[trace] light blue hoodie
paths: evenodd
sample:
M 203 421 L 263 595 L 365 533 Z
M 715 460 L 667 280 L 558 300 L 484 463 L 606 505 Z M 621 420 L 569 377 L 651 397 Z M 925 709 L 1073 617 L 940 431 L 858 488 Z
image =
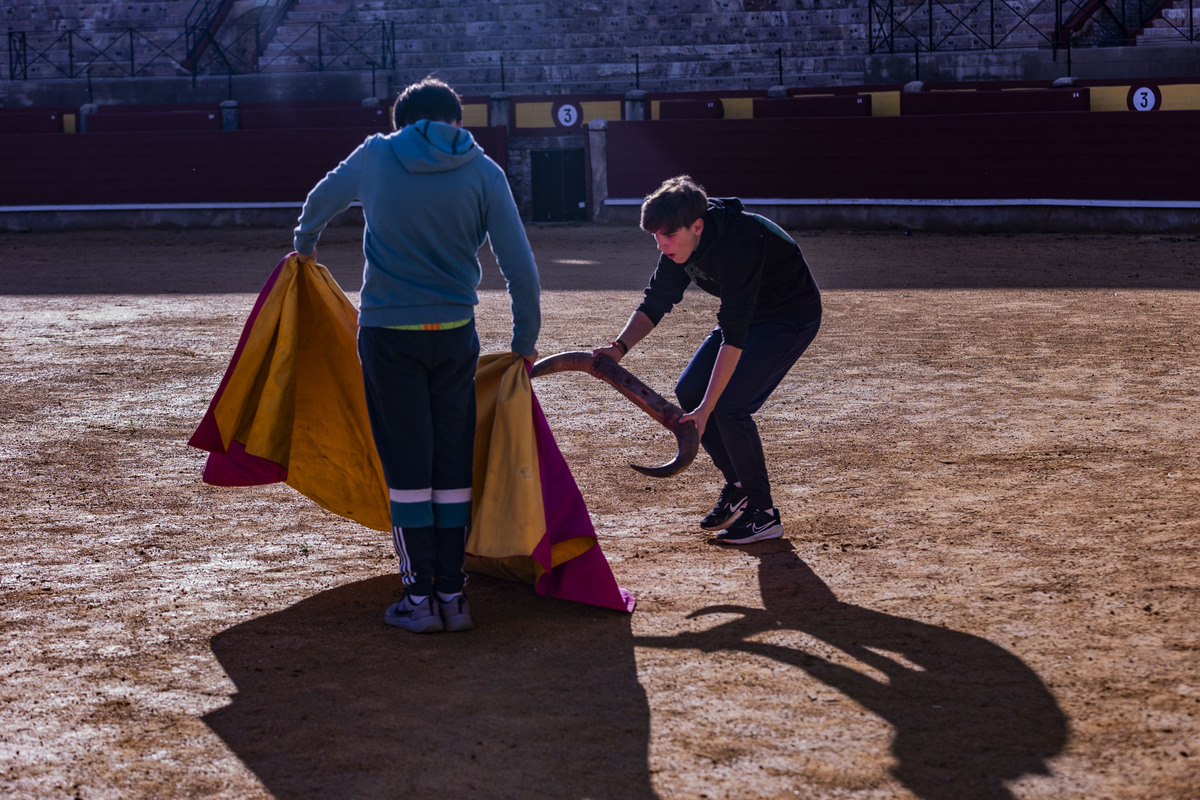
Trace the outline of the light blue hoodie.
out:
M 294 247 L 301 255 L 314 253 L 319 236 L 329 221 L 357 199 L 362 203 L 365 222 L 363 245 L 365 261 L 359 316 L 360 327 L 375 327 L 452 322 L 473 317 L 482 270 L 476 253 L 487 239 L 507 282 L 513 317 L 512 351 L 532 355 L 540 327 L 539 282 L 536 264 L 504 173 L 480 148 L 469 132 L 444 123 L 422 120 L 391 134 L 371 136 L 319 182 L 308 195 L 294 233 Z

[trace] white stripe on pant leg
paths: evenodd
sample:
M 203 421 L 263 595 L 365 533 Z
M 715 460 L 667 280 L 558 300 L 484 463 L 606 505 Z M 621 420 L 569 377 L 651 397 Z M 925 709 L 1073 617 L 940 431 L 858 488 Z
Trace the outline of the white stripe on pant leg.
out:
M 427 488 L 408 490 L 389 488 L 389 500 L 395 502 L 410 504 L 420 503 L 430 501 L 433 495 L 433 489 Z
M 470 503 L 472 499 L 472 487 L 452 489 L 436 489 L 432 490 L 432 502 L 439 504 Z
M 405 586 L 411 585 L 415 580 L 416 575 L 412 567 L 412 561 L 407 551 L 402 526 L 392 525 L 394 547 L 399 559 L 399 571 Z M 432 496 L 432 488 L 425 488 L 408 490 L 389 488 L 388 492 L 390 501 L 394 503 L 405 504 L 429 503 Z
M 411 564 L 411 559 L 408 554 L 403 535 L 403 529 L 395 525 L 392 530 L 394 547 L 399 558 L 399 571 L 402 578 L 402 582 L 406 587 L 412 584 L 415 580 L 415 573 L 412 569 Z
M 469 540 L 470 532 L 471 528 L 469 524 L 464 527 L 464 533 L 463 537 L 464 541 L 464 550 L 465 552 L 466 545 Z M 469 575 L 466 569 L 465 560 L 464 558 L 464 563 L 461 569 L 464 587 L 469 580 Z

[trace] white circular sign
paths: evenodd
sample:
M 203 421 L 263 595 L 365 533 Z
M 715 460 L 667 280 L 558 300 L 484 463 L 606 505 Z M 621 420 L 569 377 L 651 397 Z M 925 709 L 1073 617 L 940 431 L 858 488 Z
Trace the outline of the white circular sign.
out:
M 574 105 L 569 103 L 565 103 L 556 109 L 556 119 L 559 125 L 570 128 L 579 123 L 581 116 L 579 109 Z
M 1161 98 L 1156 87 L 1148 86 L 1141 86 L 1133 89 L 1130 94 L 1129 99 L 1129 105 L 1132 110 L 1139 111 L 1150 111 L 1157 110 L 1161 102 Z

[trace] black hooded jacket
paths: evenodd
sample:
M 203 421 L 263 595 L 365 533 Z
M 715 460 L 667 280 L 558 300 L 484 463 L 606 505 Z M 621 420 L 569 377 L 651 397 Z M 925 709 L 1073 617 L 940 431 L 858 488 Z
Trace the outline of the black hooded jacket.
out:
M 725 344 L 744 349 L 750 325 L 770 320 L 789 319 L 808 321 L 819 319 L 822 311 L 819 289 L 797 244 L 773 222 L 744 210 L 741 201 L 735 198 L 710 198 L 699 245 L 685 264 L 678 264 L 661 254 L 639 308 L 656 326 L 680 299 L 691 282 L 720 299 L 717 321 Z

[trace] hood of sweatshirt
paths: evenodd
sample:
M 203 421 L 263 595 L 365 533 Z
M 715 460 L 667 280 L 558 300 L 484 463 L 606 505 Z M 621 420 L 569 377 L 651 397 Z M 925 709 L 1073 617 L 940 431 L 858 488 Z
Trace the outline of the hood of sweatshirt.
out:
M 482 154 L 482 149 L 477 145 L 469 131 L 445 123 L 422 120 L 404 127 L 400 131 L 389 136 L 394 153 L 404 167 L 410 172 L 429 173 L 444 172 L 454 170 Z
M 736 217 L 741 213 L 744 207 L 739 198 L 709 198 L 707 212 L 704 218 L 705 224 L 698 247 L 689 259 L 688 264 L 696 267 L 699 275 L 704 276 L 703 265 L 715 242 L 722 238 Z

